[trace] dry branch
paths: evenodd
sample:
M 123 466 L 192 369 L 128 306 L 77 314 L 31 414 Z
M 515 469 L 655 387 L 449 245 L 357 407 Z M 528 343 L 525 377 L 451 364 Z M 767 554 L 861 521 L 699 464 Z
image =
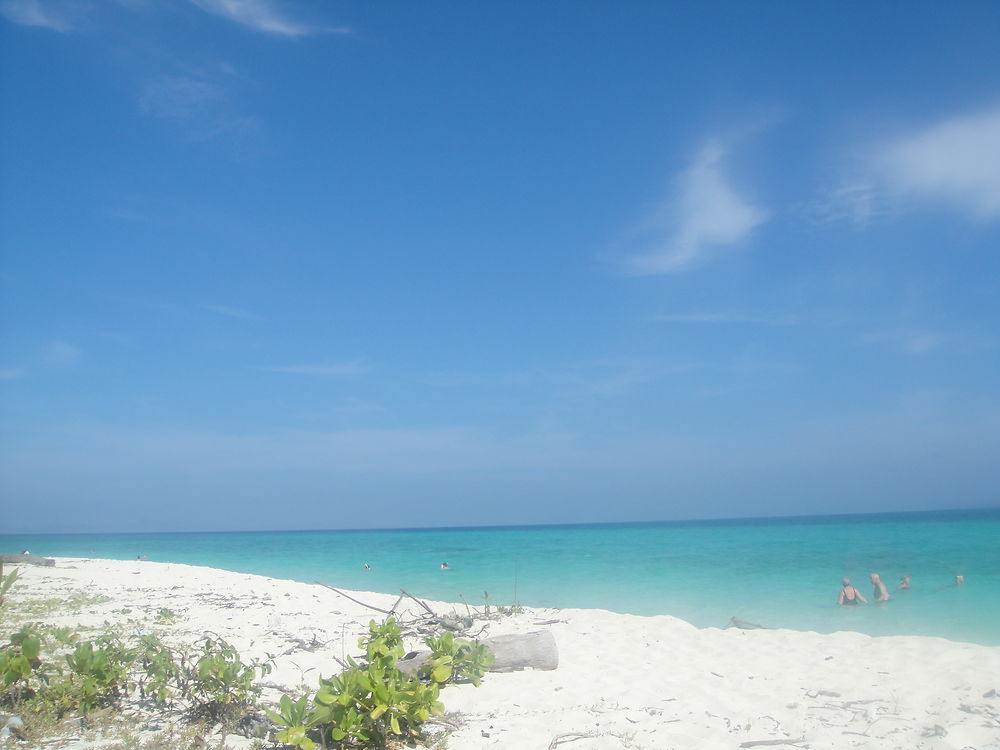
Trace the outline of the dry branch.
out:
M 558 745 L 582 739 L 591 738 L 598 736 L 593 733 L 583 733 L 571 732 L 558 735 L 552 738 L 547 750 L 554 750 Z
M 316 583 L 337 593 L 353 602 L 365 607 L 382 613 L 390 616 L 393 612 L 368 604 L 364 603 L 340 590 L 334 587 L 317 580 Z
M 431 617 L 437 617 L 436 613 L 424 602 L 422 600 L 418 599 L 404 589 L 400 589 L 401 593 L 405 596 L 411 599 L 421 606 Z

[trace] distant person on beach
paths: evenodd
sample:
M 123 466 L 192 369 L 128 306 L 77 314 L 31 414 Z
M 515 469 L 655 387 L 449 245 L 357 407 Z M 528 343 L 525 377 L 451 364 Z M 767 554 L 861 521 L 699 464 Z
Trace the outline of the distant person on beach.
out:
M 851 585 L 850 579 L 846 577 L 842 579 L 842 588 L 838 597 L 837 605 L 842 606 L 856 606 L 858 602 L 867 603 L 867 601 L 856 588 Z
M 901 581 L 896 590 L 904 590 L 910 588 L 910 576 L 902 575 L 900 581 Z
M 954 580 L 955 584 L 955 586 L 963 586 L 964 584 L 964 576 L 962 575 L 956 575 Z
M 442 562 L 440 565 L 440 569 L 443 570 L 448 570 L 450 569 L 447 563 L 448 562 Z
M 889 600 L 889 594 L 887 588 L 877 573 L 871 573 L 870 579 L 874 587 L 873 601 L 878 602 L 884 602 Z

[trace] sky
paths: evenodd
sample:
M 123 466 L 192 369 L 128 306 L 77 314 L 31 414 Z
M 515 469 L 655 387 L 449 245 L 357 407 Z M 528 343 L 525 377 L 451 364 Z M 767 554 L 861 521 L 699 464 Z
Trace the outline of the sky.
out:
M 364 528 L 658 520 L 994 507 L 1000 502 L 1000 8 L 997 2 L 591 2 L 505 3 L 230 0 L 0 0 L 0 527 L 9 532 L 153 531 Z

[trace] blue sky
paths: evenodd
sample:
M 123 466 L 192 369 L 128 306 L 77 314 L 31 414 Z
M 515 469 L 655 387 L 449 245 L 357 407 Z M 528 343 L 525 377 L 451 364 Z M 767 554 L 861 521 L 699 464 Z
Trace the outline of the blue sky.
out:
M 246 0 L 0 0 L 0 333 L 0 488 L 7 531 L 284 529 L 648 520 L 997 506 L 1000 492 L 1000 9 L 997 3 L 385 3 Z

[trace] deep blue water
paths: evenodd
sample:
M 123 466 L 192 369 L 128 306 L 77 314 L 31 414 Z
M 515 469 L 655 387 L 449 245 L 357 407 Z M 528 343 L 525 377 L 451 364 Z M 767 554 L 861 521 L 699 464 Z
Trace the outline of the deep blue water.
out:
M 493 603 L 508 604 L 516 599 L 532 606 L 599 608 L 644 615 L 671 614 L 702 627 L 726 625 L 731 615 L 767 626 L 819 631 L 854 630 L 876 635 L 921 634 L 1000 646 L 1000 510 L 632 524 L 351 531 L 30 535 L 0 535 L 0 551 L 126 559 L 142 555 L 152 560 L 188 563 L 309 582 L 319 580 L 348 589 L 394 593 L 403 588 L 425 598 L 481 604 L 486 591 Z M 847 609 L 835 607 L 841 576 L 849 576 L 866 597 L 871 593 L 868 573 L 878 571 L 894 595 L 888 604 Z M 899 575 L 911 575 L 912 590 L 894 592 Z M 954 587 L 954 575 L 963 574 L 967 585 Z M 441 561 L 449 562 L 449 572 L 439 570 Z

